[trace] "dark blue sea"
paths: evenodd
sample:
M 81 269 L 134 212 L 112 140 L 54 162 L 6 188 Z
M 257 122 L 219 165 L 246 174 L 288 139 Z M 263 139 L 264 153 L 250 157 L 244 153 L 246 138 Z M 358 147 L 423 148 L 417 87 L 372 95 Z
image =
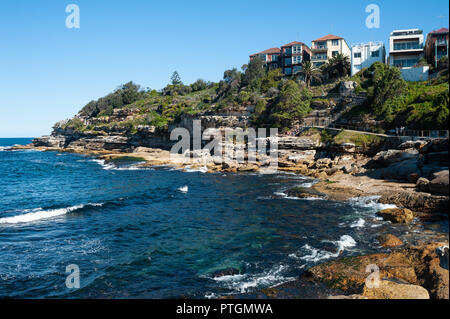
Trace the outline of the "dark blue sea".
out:
M 378 204 L 375 197 L 355 199 L 344 202 L 290 198 L 285 195 L 287 189 L 297 185 L 310 186 L 314 181 L 298 175 L 282 174 L 267 175 L 251 174 L 209 174 L 196 171 L 182 171 L 164 167 L 142 169 L 135 163 L 126 163 L 116 166 L 85 156 L 66 153 L 44 152 L 32 150 L 12 151 L 9 147 L 16 144 L 28 144 L 32 139 L 0 139 L 0 297 L 30 298 L 211 298 L 228 295 L 247 294 L 294 279 L 309 267 L 342 256 L 378 251 L 376 236 L 381 232 L 404 234 L 414 230 L 393 226 L 377 218 L 375 213 L 386 205 Z M 80 289 L 70 289 L 66 287 L 67 265 L 78 265 L 80 272 Z M 230 268 L 237 269 L 239 273 L 214 277 L 216 272 Z

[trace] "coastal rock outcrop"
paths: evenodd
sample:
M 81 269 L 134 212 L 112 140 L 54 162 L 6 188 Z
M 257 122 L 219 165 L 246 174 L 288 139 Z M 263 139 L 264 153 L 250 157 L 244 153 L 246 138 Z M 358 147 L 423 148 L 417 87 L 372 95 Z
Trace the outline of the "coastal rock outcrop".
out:
M 428 291 L 424 288 L 420 286 L 416 285 L 395 283 L 395 282 L 387 280 L 381 280 L 377 286 L 371 287 L 365 286 L 362 296 L 368 299 L 430 299 Z
M 386 248 L 387 247 L 396 247 L 404 245 L 404 243 L 397 237 L 391 234 L 383 234 L 377 237 L 377 238 L 381 246 Z
M 448 248 L 448 243 L 425 243 L 415 246 L 408 247 L 388 253 L 381 253 L 362 256 L 341 258 L 336 260 L 312 267 L 303 274 L 302 278 L 317 282 L 321 282 L 334 289 L 339 289 L 350 295 L 353 294 L 363 294 L 367 278 L 369 274 L 366 270 L 368 265 L 376 265 L 379 270 L 379 280 L 389 279 L 411 285 L 417 285 L 426 289 L 432 299 L 449 299 L 449 271 L 441 266 L 441 259 L 439 253 L 439 248 L 447 246 Z
M 377 213 L 377 215 L 381 216 L 384 220 L 390 221 L 393 223 L 409 223 L 414 219 L 414 215 L 412 211 L 406 208 L 390 208 L 388 209 L 382 210 Z

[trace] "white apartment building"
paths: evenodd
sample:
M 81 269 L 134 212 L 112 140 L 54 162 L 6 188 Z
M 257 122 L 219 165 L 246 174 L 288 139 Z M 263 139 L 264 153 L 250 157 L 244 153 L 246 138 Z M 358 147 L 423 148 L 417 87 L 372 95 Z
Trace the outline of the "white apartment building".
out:
M 357 73 L 364 68 L 370 67 L 373 63 L 378 62 L 386 63 L 386 52 L 384 43 L 380 42 L 369 42 L 367 43 L 361 43 L 353 45 L 351 49 L 351 74 L 352 76 Z
M 389 61 L 390 65 L 395 66 L 402 68 L 411 67 L 415 65 L 420 59 L 424 57 L 424 38 L 423 31 L 418 29 L 408 29 L 406 30 L 394 30 L 390 35 L 390 56 Z
M 408 29 L 404 30 L 395 30 L 391 32 L 390 39 L 389 64 L 400 68 L 404 79 L 408 81 L 424 81 L 428 79 L 428 73 L 429 67 L 425 66 L 417 67 L 416 66 L 420 59 L 424 58 L 424 38 L 423 31 L 419 29 Z

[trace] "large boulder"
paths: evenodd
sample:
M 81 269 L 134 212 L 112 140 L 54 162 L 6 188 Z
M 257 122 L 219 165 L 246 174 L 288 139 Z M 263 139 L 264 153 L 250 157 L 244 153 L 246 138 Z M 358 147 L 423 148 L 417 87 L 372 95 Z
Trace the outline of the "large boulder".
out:
M 378 238 L 377 238 L 381 246 L 386 248 L 389 247 L 395 247 L 402 246 L 403 244 L 403 242 L 397 237 L 391 234 L 385 234 L 378 236 Z
M 414 219 L 414 215 L 412 211 L 408 209 L 404 208 L 390 208 L 388 209 L 382 210 L 376 213 L 383 218 L 383 220 L 390 221 L 393 223 L 409 223 Z
M 406 160 L 417 159 L 419 154 L 418 150 L 417 150 L 413 148 L 409 148 L 411 149 L 401 150 L 391 150 L 383 151 L 378 153 L 374 156 L 373 161 L 382 166 L 387 166 L 393 163 L 404 161 Z
M 422 287 L 417 285 L 405 284 L 401 284 L 386 280 L 380 280 L 377 286 L 370 287 L 366 286 L 364 287 L 363 296 L 369 299 L 430 299 L 429 293 L 426 289 Z
M 414 158 L 406 160 L 397 162 L 392 164 L 385 168 L 380 169 L 374 174 L 378 174 L 381 178 L 385 179 L 404 180 L 410 181 L 411 175 L 415 174 L 416 176 L 420 176 L 420 170 L 418 164 L 418 160 Z
M 430 193 L 434 194 L 438 194 L 449 195 L 449 170 L 445 170 L 440 172 L 433 174 L 434 179 L 433 179 L 429 182 L 428 186 Z

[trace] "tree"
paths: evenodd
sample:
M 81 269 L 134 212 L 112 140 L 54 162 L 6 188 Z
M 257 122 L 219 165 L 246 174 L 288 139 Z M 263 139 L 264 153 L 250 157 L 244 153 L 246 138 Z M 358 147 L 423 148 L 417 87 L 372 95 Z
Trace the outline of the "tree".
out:
M 391 66 L 376 62 L 368 69 L 373 72 L 373 90 L 370 97 L 375 113 L 379 115 L 383 114 L 387 116 L 391 115 L 394 111 L 389 101 L 402 94 L 406 88 L 406 84 L 402 77 L 400 70 L 396 67 Z
M 171 77 L 171 84 L 174 85 L 178 85 L 182 84 L 181 78 L 178 72 L 176 71 L 174 71 Z
M 330 59 L 329 59 L 328 63 L 325 64 L 323 68 L 327 72 L 329 77 L 331 78 L 340 77 L 346 76 L 350 74 L 351 66 L 350 60 L 348 56 L 338 53 Z
M 301 68 L 300 73 L 304 76 L 307 87 L 309 89 L 311 85 L 311 81 L 313 80 L 320 81 L 322 78 L 322 72 L 317 68 L 309 61 L 304 61 L 302 64 L 302 70 Z
M 268 71 L 261 81 L 261 90 L 263 93 L 267 93 L 271 88 L 278 88 L 280 83 L 280 81 L 283 76 L 281 69 L 273 69 L 269 71 Z
M 276 126 L 284 129 L 289 127 L 295 120 L 299 120 L 311 111 L 310 104 L 312 97 L 310 91 L 306 89 L 300 90 L 298 84 L 292 80 L 288 80 L 282 85 L 280 93 L 276 102 L 272 109 L 271 117 L 272 119 L 272 123 Z
M 260 91 L 262 78 L 264 77 L 265 73 L 264 61 L 259 57 L 255 57 L 250 61 L 248 65 L 243 66 L 244 73 L 242 81 L 242 85 L 247 87 L 253 91 L 258 92 Z
M 206 89 L 208 87 L 209 83 L 202 79 L 199 79 L 190 85 L 193 92 L 200 91 Z

